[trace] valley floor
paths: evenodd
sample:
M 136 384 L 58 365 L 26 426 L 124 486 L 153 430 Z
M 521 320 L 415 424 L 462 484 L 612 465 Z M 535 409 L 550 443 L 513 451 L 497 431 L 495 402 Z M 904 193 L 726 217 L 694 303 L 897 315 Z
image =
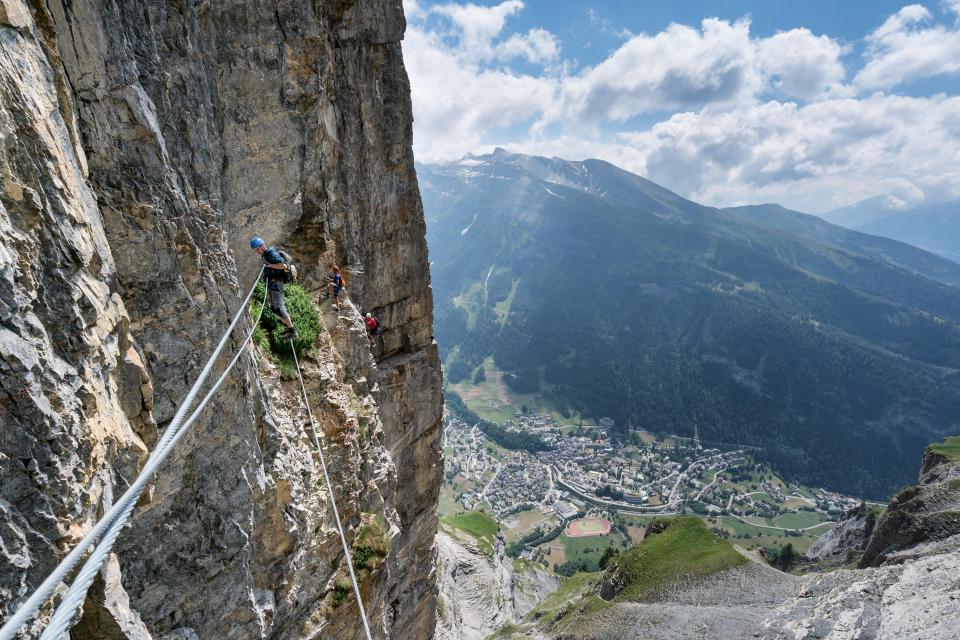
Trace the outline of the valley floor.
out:
M 781 572 L 741 549 L 752 560 L 749 564 L 717 574 L 650 603 L 625 602 L 605 603 L 582 596 L 590 589 L 574 591 L 564 603 L 551 602 L 548 609 L 534 610 L 525 623 L 504 629 L 494 637 L 498 640 L 518 640 L 522 638 L 547 638 L 559 640 L 686 640 L 690 638 L 725 640 L 811 640 L 815 639 L 842 640 L 955 640 L 960 637 L 960 592 L 956 578 L 960 574 L 960 536 L 914 550 L 898 564 L 870 569 L 843 569 L 801 577 Z

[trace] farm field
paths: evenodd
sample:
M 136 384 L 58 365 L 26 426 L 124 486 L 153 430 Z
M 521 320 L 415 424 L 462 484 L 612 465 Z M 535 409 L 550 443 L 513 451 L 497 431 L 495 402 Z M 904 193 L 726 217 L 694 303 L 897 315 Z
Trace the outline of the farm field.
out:
M 558 539 L 550 542 L 541 544 L 538 548 L 544 552 L 544 558 L 551 567 L 554 568 L 565 563 L 567 559 L 566 548 L 561 544 Z
M 629 548 L 633 544 L 614 529 L 609 535 L 582 537 L 571 537 L 563 533 L 553 544 L 560 542 L 565 548 L 566 561 L 585 562 L 590 570 L 596 570 L 601 556 L 608 546 L 613 546 L 616 551 Z
M 551 514 L 545 514 L 538 510 L 534 509 L 519 512 L 504 519 L 501 523 L 504 529 L 504 537 L 507 543 L 509 543 L 520 538 L 529 533 L 539 524 L 543 530 L 548 530 L 556 526 L 557 522 L 556 517 Z
M 437 509 L 437 513 L 438 517 L 442 517 L 456 514 L 463 510 L 463 507 L 455 501 L 455 497 L 456 493 L 452 487 L 448 484 L 444 483 L 441 488 Z
M 725 516 L 716 519 L 710 518 L 705 520 L 708 527 L 720 528 L 728 532 L 730 541 L 748 549 L 760 547 L 779 547 L 791 542 L 796 551 L 803 553 L 808 549 L 814 540 L 832 527 L 834 523 L 829 523 L 815 529 L 804 532 L 800 535 L 787 535 L 787 532 L 775 529 L 754 526 L 743 522 L 732 516 Z
M 779 527 L 797 529 L 809 527 L 819 524 L 822 520 L 820 516 L 816 513 L 807 511 L 799 511 L 795 513 L 786 513 L 773 519 L 774 525 Z
M 498 423 L 502 423 L 512 418 L 515 412 L 525 407 L 547 413 L 562 421 L 575 421 L 577 417 L 564 418 L 557 412 L 554 401 L 544 393 L 532 394 L 522 394 L 512 391 L 503 380 L 503 375 L 491 357 L 483 362 L 485 380 L 474 384 L 472 375 L 458 383 L 450 385 L 451 389 L 459 395 L 467 406 L 483 419 Z

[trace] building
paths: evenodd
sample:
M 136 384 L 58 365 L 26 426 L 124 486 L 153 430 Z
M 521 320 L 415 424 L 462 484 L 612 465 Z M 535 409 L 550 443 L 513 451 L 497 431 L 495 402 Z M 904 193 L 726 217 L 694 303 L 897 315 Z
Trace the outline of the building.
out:
M 578 513 L 578 510 L 575 506 L 568 502 L 558 501 L 554 505 L 554 509 L 558 517 L 564 520 L 569 520 L 575 518 Z

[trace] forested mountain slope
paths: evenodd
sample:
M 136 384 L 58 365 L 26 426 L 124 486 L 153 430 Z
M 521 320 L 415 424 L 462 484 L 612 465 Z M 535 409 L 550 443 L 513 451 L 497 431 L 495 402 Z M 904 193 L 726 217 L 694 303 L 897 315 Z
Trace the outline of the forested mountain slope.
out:
M 690 434 L 696 423 L 704 440 L 753 444 L 782 472 L 795 479 L 873 497 L 885 497 L 916 473 L 916 462 L 925 444 L 956 428 L 960 415 L 960 265 L 902 244 L 833 227 L 817 219 L 771 206 L 722 210 L 704 207 L 602 161 L 571 162 L 497 152 L 444 165 L 418 167 L 427 219 L 435 293 L 437 331 L 450 381 L 465 380 L 490 355 L 514 390 L 544 392 L 561 412 L 613 417 L 621 434 L 629 425 L 667 433 Z

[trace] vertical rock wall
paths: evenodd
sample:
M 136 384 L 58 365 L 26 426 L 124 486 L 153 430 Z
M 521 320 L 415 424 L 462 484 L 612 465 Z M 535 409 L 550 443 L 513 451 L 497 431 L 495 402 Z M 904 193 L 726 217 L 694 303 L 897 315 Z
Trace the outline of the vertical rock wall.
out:
M 305 363 L 308 387 L 324 432 L 334 488 L 350 537 L 381 528 L 389 538 L 388 552 L 364 578 L 364 597 L 379 638 L 431 638 L 436 594 L 432 565 L 435 506 L 441 471 L 438 441 L 441 398 L 422 211 L 413 168 L 409 90 L 399 45 L 405 25 L 399 0 L 315 2 L 40 0 L 0 0 L 0 161 L 4 188 L 0 196 L 0 392 L 0 617 L 18 603 L 132 478 L 210 352 L 259 267 L 246 242 L 256 232 L 295 255 L 306 287 L 317 294 L 331 262 L 347 267 L 353 308 L 340 319 L 327 309 L 318 352 Z M 73 635 L 104 637 L 359 638 L 362 634 L 353 597 L 334 603 L 335 586 L 345 567 L 297 392 L 264 362 L 245 359 L 196 430 L 185 439 L 139 508 Z M 388 331 L 372 354 L 361 328 L 357 309 L 376 312 Z

